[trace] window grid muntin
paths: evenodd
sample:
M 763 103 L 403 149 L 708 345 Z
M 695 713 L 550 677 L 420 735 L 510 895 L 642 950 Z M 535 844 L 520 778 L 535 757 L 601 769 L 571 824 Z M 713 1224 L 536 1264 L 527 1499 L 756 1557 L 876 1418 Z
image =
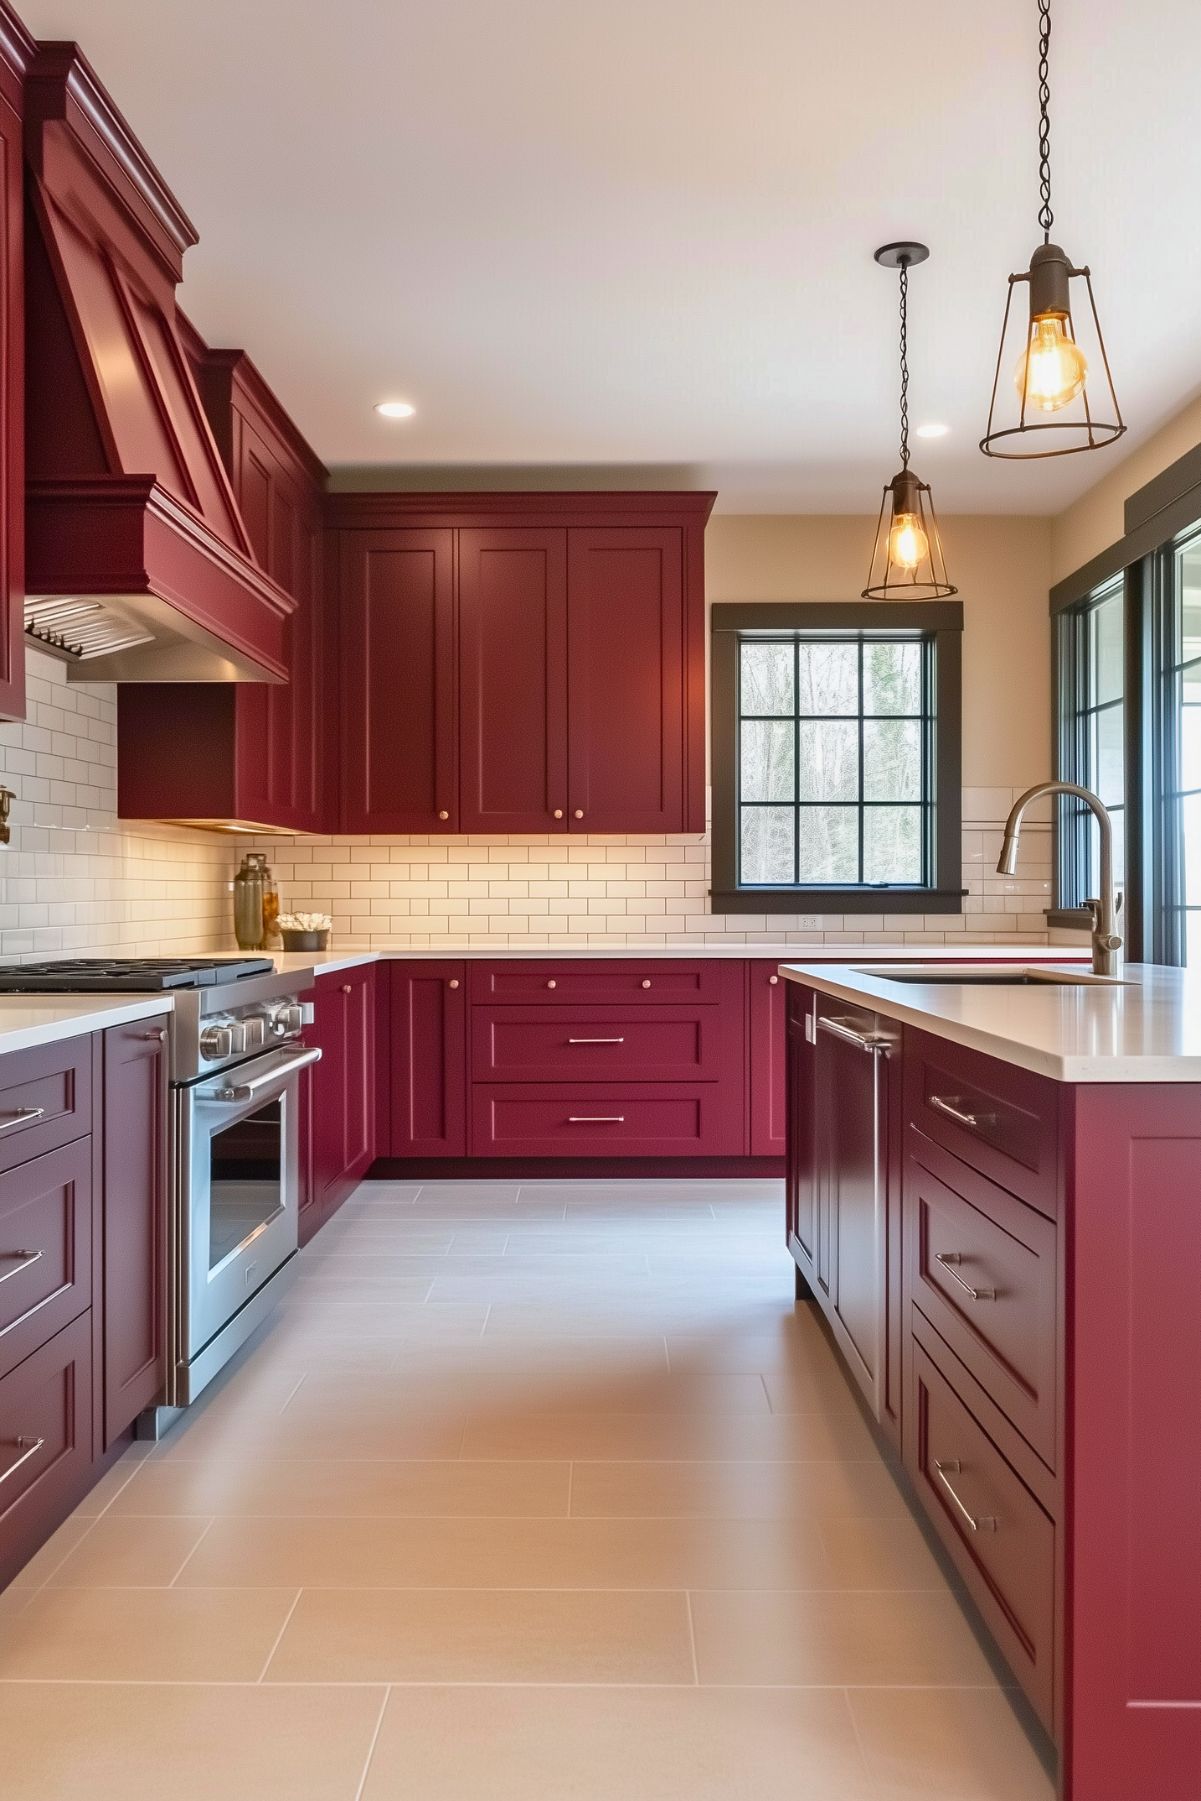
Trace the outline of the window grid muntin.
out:
M 739 888 L 748 891 L 780 889 L 779 881 L 749 882 L 743 874 L 743 813 L 753 808 L 790 806 L 793 817 L 793 886 L 804 890 L 837 892 L 853 888 L 867 892 L 918 891 L 933 885 L 935 795 L 934 637 L 884 632 L 802 632 L 760 634 L 739 640 L 737 662 L 738 724 L 735 773 L 738 823 L 736 853 Z M 742 746 L 745 723 L 782 721 L 788 714 L 747 713 L 743 709 L 743 643 L 790 643 L 792 650 L 793 800 L 743 800 Z M 798 798 L 801 725 L 812 722 L 856 724 L 858 797 L 855 801 L 825 800 L 802 801 Z M 864 800 L 865 756 L 865 724 L 876 721 L 903 721 L 919 725 L 920 777 L 920 800 Z M 857 879 L 821 882 L 800 876 L 800 817 L 802 810 L 835 807 L 854 806 L 857 812 Z M 916 881 L 867 882 L 864 878 L 866 812 L 871 809 L 900 807 L 909 807 L 919 815 L 920 875 Z M 805 643 L 853 644 L 857 651 L 857 713 L 813 713 L 800 710 L 800 650 Z M 917 646 L 920 652 L 919 712 L 865 714 L 865 650 L 878 642 Z

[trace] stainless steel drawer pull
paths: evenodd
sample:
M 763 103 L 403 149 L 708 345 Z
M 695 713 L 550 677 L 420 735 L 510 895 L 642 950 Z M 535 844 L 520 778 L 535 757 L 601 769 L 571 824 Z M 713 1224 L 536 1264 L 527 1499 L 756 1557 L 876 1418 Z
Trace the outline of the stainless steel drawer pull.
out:
M 0 1276 L 0 1284 L 10 1280 L 24 1269 L 30 1267 L 45 1255 L 44 1250 L 30 1251 L 22 1250 L 4 1253 L 0 1251 L 0 1261 L 13 1259 L 17 1260 L 17 1267 Z
M 860 1032 L 842 1020 L 825 1016 L 818 1016 L 817 1027 L 870 1053 L 887 1052 L 891 1041 L 886 1035 Z
M 586 1037 L 578 1038 L 571 1037 L 566 1041 L 570 1045 L 613 1044 L 621 1044 L 625 1042 L 624 1037 Z
M 963 1110 L 958 1104 L 959 1097 L 944 1097 L 937 1095 L 931 1095 L 929 1101 L 931 1107 L 968 1129 L 977 1130 L 986 1125 L 995 1124 L 996 1114 L 977 1114 Z
M 45 1445 L 46 1439 L 39 1437 L 31 1440 L 24 1437 L 18 1437 L 13 1443 L 16 1449 L 23 1452 L 0 1476 L 0 1485 L 11 1477 Z
M 15 1113 L 0 1123 L 0 1131 L 8 1130 L 17 1125 L 31 1121 L 42 1117 L 46 1111 L 45 1106 L 19 1107 Z
M 569 1116 L 568 1123 L 624 1123 L 624 1116 Z
M 991 1288 L 974 1288 L 957 1273 L 957 1268 L 962 1262 L 961 1254 L 937 1252 L 934 1259 L 973 1301 L 996 1300 L 996 1290 Z
M 963 1502 L 948 1478 L 947 1472 L 958 1475 L 962 1470 L 961 1461 L 957 1460 L 935 1461 L 934 1467 L 939 1479 L 950 1495 L 957 1509 L 973 1532 L 997 1530 L 997 1520 L 991 1516 L 973 1516 Z

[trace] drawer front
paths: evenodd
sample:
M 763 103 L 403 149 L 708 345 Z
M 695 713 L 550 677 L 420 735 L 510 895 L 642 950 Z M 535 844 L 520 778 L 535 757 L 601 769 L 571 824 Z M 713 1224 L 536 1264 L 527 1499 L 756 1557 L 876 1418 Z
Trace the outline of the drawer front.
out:
M 92 1139 L 85 1137 L 0 1175 L 0 1378 L 15 1367 L 91 1304 L 92 1187 L 91 1174 Z
M 81 1315 L 0 1382 L 0 1589 L 11 1578 L 84 1492 L 92 1462 L 91 1312 Z
M 1057 1434 L 1058 1309 L 1057 1237 L 1054 1223 L 911 1130 L 904 1178 L 909 1295 L 992 1399 L 1052 1471 L 1056 1468 Z
M 909 1402 L 915 1414 L 915 1431 L 907 1437 L 907 1459 L 919 1498 L 1006 1658 L 1047 1728 L 1053 1724 L 1054 1674 L 1055 1524 L 918 1343 L 914 1344 Z
M 720 1084 L 653 1084 L 643 1085 L 474 1085 L 472 1096 L 472 1153 L 479 1156 L 675 1157 L 740 1154 L 742 1123 Z
M 91 1131 L 92 1091 L 92 1037 L 84 1036 L 0 1057 L 0 1171 L 7 1170 Z
M 1058 1086 L 1045 1078 L 931 1035 L 907 1029 L 905 1036 L 906 1116 L 921 1132 L 1053 1219 L 1058 1212 Z
M 623 1004 L 641 1002 L 649 1004 L 718 1003 L 727 992 L 734 992 L 740 1007 L 744 965 L 738 960 L 632 960 L 599 958 L 591 961 L 480 963 L 470 965 L 471 998 L 473 1002 Z
M 719 1008 L 635 1006 L 582 1009 L 563 1007 L 476 1007 L 472 1009 L 472 1068 L 475 1081 L 559 1081 L 620 1079 L 639 1081 L 715 1081 L 721 1073 L 722 1016 Z

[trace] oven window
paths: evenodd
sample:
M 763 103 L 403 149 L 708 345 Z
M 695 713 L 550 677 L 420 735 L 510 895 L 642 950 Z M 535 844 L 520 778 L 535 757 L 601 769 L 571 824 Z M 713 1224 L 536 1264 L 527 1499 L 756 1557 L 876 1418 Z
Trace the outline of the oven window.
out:
M 211 1141 L 209 1269 L 215 1269 L 244 1246 L 282 1207 L 283 1127 L 283 1099 L 279 1097 L 213 1135 Z

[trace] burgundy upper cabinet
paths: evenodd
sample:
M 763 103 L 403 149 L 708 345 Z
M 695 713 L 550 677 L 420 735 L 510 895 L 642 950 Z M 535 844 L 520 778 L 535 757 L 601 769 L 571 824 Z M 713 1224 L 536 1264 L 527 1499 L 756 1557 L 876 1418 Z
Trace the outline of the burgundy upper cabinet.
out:
M 356 833 L 418 833 L 458 829 L 458 787 L 454 668 L 454 535 L 448 528 L 348 531 L 338 537 L 342 696 L 340 720 L 342 771 L 341 829 Z
M 565 827 L 568 810 L 567 751 L 567 533 L 562 530 L 510 529 L 465 530 L 459 533 L 462 754 L 460 830 L 471 832 L 541 832 Z
M 295 602 L 286 633 L 287 683 L 122 684 L 118 689 L 119 809 L 121 817 L 170 819 L 209 825 L 227 821 L 292 831 L 320 831 L 334 824 L 335 804 L 325 746 L 326 669 L 322 505 L 326 472 L 244 351 L 208 349 L 191 333 L 186 342 L 206 411 L 258 566 Z
M 568 636 L 569 654 L 568 786 L 571 828 L 591 832 L 679 831 L 685 818 L 687 665 L 685 655 L 682 533 L 675 529 L 637 531 L 603 528 L 573 530 L 568 537 Z
M 376 493 L 331 495 L 327 517 L 339 540 L 343 739 L 342 830 L 499 833 L 700 831 L 704 826 L 704 632 L 703 531 L 714 497 L 706 493 L 405 495 Z
M 24 76 L 35 47 L 20 23 L 0 0 L 0 459 L 0 640 L 0 718 L 23 718 L 25 710 L 23 637 L 25 464 L 24 441 L 23 210 L 22 120 Z

